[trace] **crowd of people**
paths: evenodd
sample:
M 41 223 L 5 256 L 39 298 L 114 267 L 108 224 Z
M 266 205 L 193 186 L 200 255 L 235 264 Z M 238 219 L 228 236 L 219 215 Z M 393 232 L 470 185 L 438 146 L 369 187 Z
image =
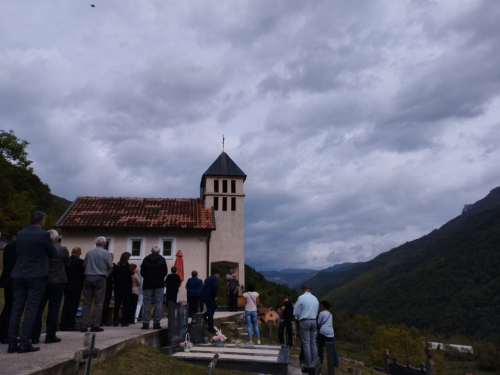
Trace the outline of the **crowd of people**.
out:
M 4 288 L 5 305 L 0 317 L 0 342 L 8 345 L 8 353 L 24 353 L 38 351 L 40 347 L 33 346 L 40 342 L 43 313 L 47 305 L 45 344 L 62 342 L 56 334 L 58 326 L 60 331 L 100 332 L 104 330 L 103 326 L 125 327 L 142 320 L 142 329 L 149 330 L 152 313 L 153 329 L 161 329 L 162 306 L 170 302 L 177 303 L 179 290 L 182 281 L 174 265 L 169 275 L 165 258 L 160 254 L 161 248 L 156 243 L 140 265 L 129 263 L 131 253 L 124 252 L 116 264 L 112 253 L 106 249 L 106 237 L 98 237 L 95 241 L 95 247 L 86 253 L 83 260 L 81 247 L 74 247 L 70 254 L 67 248 L 58 243 L 59 233 L 54 230 L 44 231 L 45 213 L 38 211 L 31 215 L 31 225 L 18 232 L 15 241 L 5 246 L 0 287 Z M 301 295 L 294 304 L 285 296 L 277 319 L 280 344 L 294 347 L 293 323 L 297 322 L 302 345 L 301 349 L 306 369 L 314 367 L 317 361 L 323 362 L 323 348 L 327 342 L 332 343 L 335 367 L 339 365 L 334 343 L 333 319 L 328 301 L 319 302 L 307 285 L 301 285 Z M 213 318 L 217 307 L 220 271 L 216 270 L 204 282 L 198 278 L 197 270 L 193 270 L 185 285 L 189 307 L 189 317 L 207 307 L 203 315 L 210 332 L 214 332 Z M 250 283 L 243 294 L 247 331 L 250 343 L 261 343 L 258 322 L 259 294 Z M 226 277 L 226 289 L 229 311 L 237 311 L 240 286 L 237 276 L 231 268 Z M 75 318 L 83 293 L 83 303 L 80 328 L 76 326 Z M 114 305 L 111 323 L 109 317 L 110 302 L 114 294 Z M 23 314 L 22 332 L 19 336 L 20 321 Z M 59 311 L 64 297 L 64 302 L 59 323 Z
M 289 300 L 287 296 L 283 296 L 283 305 L 278 310 L 279 314 L 276 319 L 280 344 L 284 345 L 286 343 L 290 348 L 294 347 L 293 323 L 296 322 L 299 335 L 301 339 L 301 350 L 300 357 L 305 363 L 303 370 L 307 371 L 315 366 L 317 362 L 323 363 L 325 342 L 331 343 L 331 347 L 334 367 L 339 367 L 339 361 L 334 340 L 333 315 L 330 312 L 330 303 L 326 301 L 319 302 L 317 298 L 313 295 L 310 287 L 305 284 L 301 286 L 301 293 L 295 305 Z M 321 304 L 321 311 L 318 310 Z
M 55 230 L 43 231 L 46 215 L 38 210 L 32 214 L 30 225 L 17 233 L 15 240 L 4 247 L 3 270 L 0 279 L 0 287 L 4 288 L 5 303 L 0 318 L 0 342 L 8 345 L 8 353 L 25 353 L 38 351 L 42 327 L 42 317 L 47 305 L 45 344 L 62 342 L 61 338 L 56 335 L 57 331 L 103 332 L 103 326 L 125 327 L 142 320 L 142 329 L 149 329 L 152 313 L 153 329 L 162 329 L 160 324 L 163 314 L 163 304 L 177 303 L 179 289 L 182 283 L 175 266 L 168 272 L 166 260 L 160 253 L 161 247 L 156 243 L 140 265 L 129 263 L 131 254 L 125 251 L 114 264 L 114 256 L 106 248 L 106 237 L 98 237 L 95 241 L 95 247 L 87 252 L 83 260 L 81 247 L 74 247 L 70 254 L 67 248 L 58 243 L 59 235 Z M 220 275 L 218 271 L 204 283 L 197 277 L 198 273 L 194 270 L 191 277 L 185 285 L 190 306 L 189 315 L 203 311 L 203 302 L 207 304 L 207 318 L 210 322 L 209 328 L 213 329 L 213 314 L 215 310 L 218 285 L 213 279 L 217 280 Z M 78 327 L 75 319 L 83 295 L 81 323 Z M 114 307 L 111 315 L 110 304 L 114 294 Z M 23 313 L 22 332 L 18 335 Z

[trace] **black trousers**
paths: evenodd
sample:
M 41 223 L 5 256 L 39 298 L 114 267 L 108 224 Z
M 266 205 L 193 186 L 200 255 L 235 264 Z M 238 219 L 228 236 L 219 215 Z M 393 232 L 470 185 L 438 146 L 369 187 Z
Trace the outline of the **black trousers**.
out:
M 115 324 L 120 322 L 119 317 L 119 313 L 120 307 L 122 304 L 122 310 L 121 323 L 128 323 L 129 316 L 130 304 L 132 296 L 131 288 L 115 288 L 114 292 L 115 296 L 114 314 L 113 318 Z
M 320 360 L 321 363 L 323 363 L 323 356 L 324 358 L 323 349 L 326 342 L 331 342 L 332 344 L 333 355 L 334 363 L 334 367 L 339 367 L 339 361 L 337 351 L 336 352 L 334 337 L 327 337 L 322 334 L 319 333 L 317 337 L 318 345 L 317 347 L 318 351 L 318 356 Z
M 101 324 L 103 325 L 108 324 L 108 319 L 109 307 L 113 291 L 113 284 L 109 277 L 108 277 L 106 281 L 106 288 L 104 301 L 102 311 L 101 320 Z
M 48 309 L 46 319 L 46 335 L 48 338 L 52 338 L 56 336 L 58 318 L 60 309 L 60 305 L 64 294 L 64 283 L 59 283 L 57 284 L 47 284 L 45 290 L 44 294 L 40 302 L 31 335 L 32 339 L 37 339 L 40 337 L 42 328 L 42 316 L 46 305 L 48 304 Z
M 187 298 L 189 306 L 189 317 L 191 317 L 196 313 L 201 312 L 204 310 L 203 309 L 200 303 L 200 297 L 198 296 L 187 296 Z M 201 310 L 200 307 L 200 305 L 201 306 Z
M 0 316 L 0 340 L 8 340 L 8 333 L 9 325 L 13 304 L 14 297 L 13 286 L 11 285 L 4 288 L 4 306 L 2 312 Z
M 137 306 L 139 295 L 137 294 L 132 293 L 131 296 L 129 307 L 128 318 L 128 322 L 130 323 L 134 323 L 135 315 L 135 313 Z
M 285 330 L 287 334 L 287 339 L 288 339 L 287 343 L 289 347 L 293 347 L 294 343 L 293 342 L 293 327 L 292 329 L 293 320 L 284 320 L 285 326 Z
M 75 328 L 75 317 L 80 303 L 81 293 L 81 289 L 64 289 L 64 300 L 62 312 L 61 317 L 60 326 L 61 330 L 71 329 Z
M 231 291 L 229 291 L 228 298 L 229 311 L 237 311 L 238 294 Z
M 9 339 L 12 344 L 17 340 L 22 313 L 25 312 L 20 341 L 20 346 L 29 346 L 31 343 L 31 336 L 33 327 L 36 317 L 37 311 L 44 294 L 46 285 L 47 277 L 41 278 L 14 278 L 13 285 L 14 298 L 11 318 L 9 325 Z

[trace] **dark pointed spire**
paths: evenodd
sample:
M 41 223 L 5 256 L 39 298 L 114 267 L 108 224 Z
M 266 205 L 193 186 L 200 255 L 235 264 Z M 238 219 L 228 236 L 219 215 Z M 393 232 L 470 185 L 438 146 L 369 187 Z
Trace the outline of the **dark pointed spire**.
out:
M 243 177 L 245 181 L 247 176 L 225 152 L 223 151 L 220 155 L 202 176 L 202 181 L 207 176 L 214 176 Z

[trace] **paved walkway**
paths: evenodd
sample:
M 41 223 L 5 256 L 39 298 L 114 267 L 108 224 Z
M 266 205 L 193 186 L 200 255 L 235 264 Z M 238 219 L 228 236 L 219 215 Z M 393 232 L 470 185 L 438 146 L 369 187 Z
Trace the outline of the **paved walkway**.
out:
M 57 332 L 57 336 L 63 340 L 59 343 L 43 344 L 44 336 L 42 334 L 39 346 L 42 348 L 38 352 L 18 354 L 7 354 L 8 345 L 0 345 L 0 374 L 18 375 L 37 374 L 48 374 L 52 375 L 63 374 L 69 374 L 78 368 L 78 363 L 74 361 L 75 353 L 82 348 L 85 334 L 78 332 Z M 165 335 L 167 330 L 140 330 L 142 325 L 138 323 L 125 327 L 104 327 L 104 331 L 96 334 L 96 347 L 101 350 L 99 360 L 113 355 L 127 344 L 132 343 L 144 343 L 156 347 L 160 347 L 160 336 Z M 224 318 L 241 313 L 224 312 L 216 312 L 214 319 Z M 161 322 L 163 329 L 168 327 L 168 319 L 164 318 Z

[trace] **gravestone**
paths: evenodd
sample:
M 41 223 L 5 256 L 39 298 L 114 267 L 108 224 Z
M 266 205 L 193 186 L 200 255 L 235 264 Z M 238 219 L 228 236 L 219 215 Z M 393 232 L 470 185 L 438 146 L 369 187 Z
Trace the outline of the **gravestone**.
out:
M 188 326 L 189 310 L 189 306 L 187 302 L 180 302 L 180 313 L 179 311 L 180 316 L 179 329 L 180 334 L 181 342 L 185 341 L 185 337 L 188 332 Z
M 168 301 L 168 328 L 167 347 L 173 347 L 177 346 L 183 341 L 181 338 L 181 333 L 180 328 L 181 330 L 180 317 L 180 306 L 174 302 Z
M 204 343 L 205 339 L 204 321 L 203 314 L 204 313 L 195 313 L 192 317 L 192 321 L 189 330 L 191 341 L 195 344 L 199 344 Z

